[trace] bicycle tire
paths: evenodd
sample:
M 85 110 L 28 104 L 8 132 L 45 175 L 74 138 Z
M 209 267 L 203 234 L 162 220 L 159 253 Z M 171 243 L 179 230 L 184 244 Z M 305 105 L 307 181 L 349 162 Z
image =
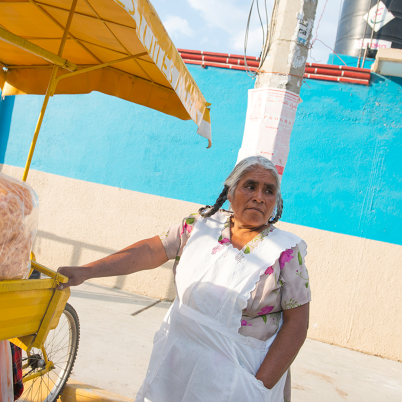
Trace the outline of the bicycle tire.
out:
M 71 374 L 76 358 L 79 344 L 80 332 L 80 328 L 78 316 L 75 310 L 71 305 L 67 303 L 60 319 L 58 326 L 50 332 L 44 344 L 45 351 L 48 356 L 48 360 L 54 362 L 54 369 L 47 373 L 28 382 L 24 383 L 24 391 L 18 401 L 23 402 L 56 402 L 63 390 Z M 28 360 L 29 368 L 25 370 L 24 375 L 31 374 L 41 369 L 40 365 L 36 367 L 40 361 L 42 354 L 41 350 L 36 349 L 31 352 L 30 357 L 25 356 L 23 360 Z M 65 334 L 61 331 L 66 328 Z M 68 341 L 65 340 L 68 336 Z

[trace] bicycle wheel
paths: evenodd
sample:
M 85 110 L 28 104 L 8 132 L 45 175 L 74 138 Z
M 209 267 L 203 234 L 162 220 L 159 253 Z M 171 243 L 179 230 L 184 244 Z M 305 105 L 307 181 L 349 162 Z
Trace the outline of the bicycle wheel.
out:
M 44 345 L 48 360 L 54 362 L 54 369 L 49 372 L 30 381 L 24 383 L 24 391 L 18 401 L 25 402 L 52 402 L 56 401 L 63 390 L 70 375 L 76 358 L 78 348 L 80 331 L 78 316 L 72 305 L 66 304 L 58 325 L 54 330 L 50 331 Z M 22 364 L 28 366 L 23 371 L 23 376 L 31 375 L 40 370 L 45 366 L 42 350 L 33 348 L 28 356 L 23 352 Z

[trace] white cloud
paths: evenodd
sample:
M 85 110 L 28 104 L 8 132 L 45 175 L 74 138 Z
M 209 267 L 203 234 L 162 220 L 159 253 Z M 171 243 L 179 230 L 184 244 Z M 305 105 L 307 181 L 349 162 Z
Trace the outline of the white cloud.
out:
M 189 26 L 189 24 L 187 20 L 178 16 L 176 16 L 168 15 L 164 21 L 163 20 L 163 24 L 165 27 L 170 36 L 175 37 L 175 36 L 184 35 L 189 37 L 193 37 L 194 33 L 193 29 Z
M 218 27 L 230 33 L 234 33 L 245 28 L 246 24 L 245 14 L 243 9 L 237 6 L 235 0 L 187 0 L 191 7 L 199 11 L 207 24 L 208 25 L 214 27 Z
M 187 0 L 188 4 L 194 9 L 198 11 L 200 15 L 211 30 L 217 28 L 225 31 L 228 35 L 227 43 L 225 45 L 227 53 L 232 53 L 236 52 L 240 54 L 244 53 L 244 42 L 251 1 L 247 2 L 243 0 Z M 262 38 L 262 32 L 255 1 L 251 18 L 248 37 L 247 52 L 248 55 L 259 55 L 261 51 L 263 41 Z M 260 10 L 262 19 L 265 25 L 265 11 L 262 7 L 263 2 L 260 1 Z M 268 12 L 269 17 L 270 17 L 273 0 L 267 0 Z

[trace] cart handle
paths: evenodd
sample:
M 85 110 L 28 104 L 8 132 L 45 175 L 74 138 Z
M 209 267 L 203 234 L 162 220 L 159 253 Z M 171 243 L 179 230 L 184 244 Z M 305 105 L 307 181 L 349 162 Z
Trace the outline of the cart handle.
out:
M 54 279 L 60 283 L 65 283 L 69 282 L 67 277 L 48 268 L 34 261 L 31 261 L 31 266 L 35 269 L 41 273 Z

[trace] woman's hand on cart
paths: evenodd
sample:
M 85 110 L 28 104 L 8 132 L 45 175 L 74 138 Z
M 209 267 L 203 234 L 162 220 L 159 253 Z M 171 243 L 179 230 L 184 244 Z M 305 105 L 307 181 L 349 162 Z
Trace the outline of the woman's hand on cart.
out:
M 88 279 L 85 274 L 86 269 L 85 267 L 69 266 L 63 266 L 65 267 L 60 267 L 57 272 L 65 276 L 69 279 L 67 283 L 58 285 L 58 290 L 62 290 L 68 287 L 73 286 L 77 286 L 81 284 L 87 279 Z

